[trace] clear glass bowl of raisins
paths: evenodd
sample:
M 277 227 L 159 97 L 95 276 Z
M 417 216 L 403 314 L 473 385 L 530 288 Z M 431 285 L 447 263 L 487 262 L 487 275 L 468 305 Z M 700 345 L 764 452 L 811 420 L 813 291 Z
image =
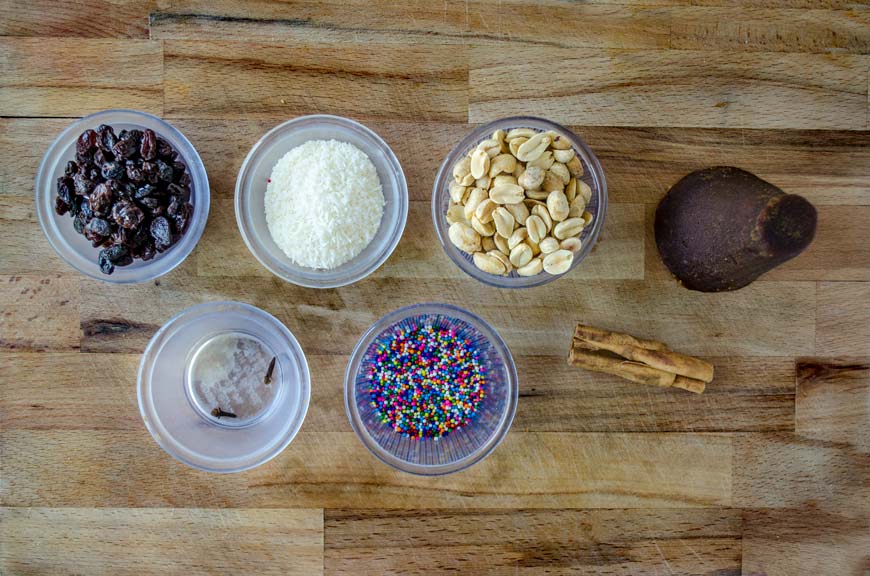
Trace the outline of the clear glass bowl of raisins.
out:
M 206 224 L 210 196 L 207 176 L 199 155 L 185 136 L 170 124 L 150 114 L 131 110 L 106 110 L 80 119 L 65 129 L 47 149 L 36 177 L 36 205 L 38 218 L 48 241 L 63 260 L 80 272 L 93 278 L 115 283 L 135 283 L 154 279 L 174 269 L 189 255 L 198 241 Z

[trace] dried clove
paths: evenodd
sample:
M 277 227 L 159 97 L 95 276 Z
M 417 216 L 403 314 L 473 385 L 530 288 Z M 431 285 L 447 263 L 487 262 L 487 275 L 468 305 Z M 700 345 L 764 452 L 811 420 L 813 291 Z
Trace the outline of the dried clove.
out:
M 264 384 L 267 385 L 271 383 L 276 361 L 276 357 L 273 356 L 268 367 L 267 372 L 264 379 Z
M 236 418 L 237 416 L 236 414 L 222 410 L 220 407 L 216 407 L 211 411 L 211 415 L 216 418 L 219 419 L 222 417 L 232 418 Z

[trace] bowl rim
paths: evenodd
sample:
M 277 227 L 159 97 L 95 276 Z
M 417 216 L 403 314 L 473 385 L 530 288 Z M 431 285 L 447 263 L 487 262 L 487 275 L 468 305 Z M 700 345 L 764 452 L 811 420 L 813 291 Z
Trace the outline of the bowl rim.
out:
M 423 302 L 399 308 L 381 317 L 368 328 L 360 338 L 349 357 L 345 372 L 344 395 L 346 412 L 352 428 L 363 445 L 377 458 L 394 469 L 419 476 L 440 476 L 464 470 L 488 457 L 502 442 L 511 428 L 517 409 L 519 394 L 519 381 L 515 362 L 508 346 L 498 332 L 487 322 L 472 312 L 451 304 L 436 302 Z M 385 329 L 402 319 L 425 313 L 437 313 L 455 316 L 468 322 L 490 339 L 503 361 L 508 381 L 508 400 L 498 425 L 488 440 L 472 453 L 451 463 L 431 465 L 411 463 L 396 457 L 386 451 L 374 440 L 361 420 L 354 399 L 355 380 L 362 358 L 373 339 Z
M 575 133 L 565 126 L 545 118 L 533 116 L 512 116 L 498 119 L 472 129 L 448 152 L 439 168 L 433 186 L 431 198 L 431 215 L 437 238 L 447 256 L 459 268 L 469 276 L 485 284 L 499 288 L 516 289 L 531 288 L 544 285 L 566 276 L 578 266 L 591 252 L 598 242 L 606 217 L 608 201 L 607 185 L 604 172 L 599 160 L 587 143 Z M 528 277 L 496 276 L 479 270 L 470 262 L 457 255 L 458 249 L 454 247 L 447 236 L 447 228 L 442 221 L 445 217 L 439 206 L 441 198 L 446 194 L 447 186 L 452 177 L 452 167 L 462 154 L 484 139 L 495 130 L 529 126 L 540 130 L 553 130 L 565 135 L 570 139 L 574 148 L 580 150 L 585 156 L 584 161 L 588 166 L 598 192 L 598 206 L 591 232 L 587 237 L 581 250 L 575 256 L 569 270 L 562 274 L 554 275 L 544 272 Z
M 57 255 L 69 266 L 85 276 L 111 284 L 135 284 L 150 281 L 169 273 L 185 261 L 198 244 L 207 223 L 210 206 L 210 187 L 207 172 L 198 151 L 184 134 L 172 124 L 157 116 L 143 111 L 119 108 L 102 110 L 74 120 L 56 136 L 44 153 L 36 173 L 34 195 L 37 217 L 44 236 Z M 47 212 L 42 200 L 45 190 L 53 199 L 54 193 L 50 176 L 47 172 L 51 161 L 53 167 L 61 160 L 61 144 L 69 135 L 102 118 L 116 114 L 129 115 L 146 119 L 160 125 L 162 132 L 171 134 L 189 149 L 189 155 L 178 150 L 191 172 L 199 172 L 200 183 L 195 184 L 194 191 L 196 202 L 193 221 L 181 240 L 168 250 L 137 270 L 148 271 L 141 276 L 126 278 L 89 271 L 79 266 L 67 253 L 70 249 L 62 245 L 56 234 L 52 218 L 53 212 Z M 124 120 L 118 122 L 133 124 L 137 122 Z M 111 120 L 100 123 L 112 124 Z M 196 181 L 197 176 L 191 175 Z
M 260 308 L 244 302 L 227 300 L 205 302 L 188 307 L 178 312 L 165 322 L 151 338 L 142 354 L 137 371 L 136 389 L 139 412 L 145 427 L 159 447 L 172 457 L 192 468 L 208 472 L 221 473 L 237 473 L 258 467 L 277 457 L 297 436 L 304 422 L 310 406 L 311 386 L 310 372 L 307 358 L 298 340 L 285 324 L 268 312 Z M 289 354 L 295 359 L 301 379 L 298 384 L 301 394 L 297 420 L 283 439 L 261 458 L 246 465 L 230 468 L 212 468 L 193 462 L 175 450 L 176 439 L 162 434 L 162 426 L 158 426 L 159 421 L 152 421 L 153 408 L 146 395 L 145 387 L 153 387 L 151 380 L 155 360 L 165 344 L 168 334 L 183 319 L 210 313 L 221 308 L 235 308 L 257 316 L 272 324 L 286 340 Z
M 380 268 L 392 254 L 400 241 L 406 226 L 409 207 L 409 196 L 406 178 L 402 166 L 391 147 L 374 131 L 361 123 L 346 117 L 327 114 L 313 114 L 295 117 L 278 124 L 266 132 L 250 149 L 239 169 L 235 185 L 234 206 L 237 226 L 244 242 L 249 251 L 263 267 L 282 280 L 302 287 L 319 289 L 336 288 L 349 285 L 364 279 Z M 385 155 L 388 166 L 395 176 L 399 209 L 399 216 L 389 229 L 391 237 L 384 250 L 355 276 L 318 281 L 307 278 L 287 275 L 286 271 L 275 266 L 263 253 L 262 244 L 256 236 L 251 233 L 248 220 L 245 216 L 244 203 L 250 192 L 250 185 L 243 189 L 249 166 L 257 155 L 271 146 L 276 136 L 295 128 L 300 124 L 317 124 L 320 123 L 334 125 L 353 130 L 372 140 Z M 312 269 L 315 273 L 320 271 Z

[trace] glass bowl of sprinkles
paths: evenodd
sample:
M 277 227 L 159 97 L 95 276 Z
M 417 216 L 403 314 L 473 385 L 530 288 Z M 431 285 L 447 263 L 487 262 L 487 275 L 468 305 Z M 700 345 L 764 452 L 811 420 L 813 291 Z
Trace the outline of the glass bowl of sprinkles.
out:
M 240 168 L 235 189 L 235 210 L 237 223 L 245 244 L 258 261 L 273 274 L 290 283 L 309 288 L 336 288 L 354 283 L 370 275 L 384 263 L 398 244 L 406 223 L 409 203 L 407 185 L 401 165 L 392 150 L 380 136 L 362 124 L 346 118 L 329 115 L 311 115 L 292 119 L 271 129 L 253 146 Z M 360 218 L 352 225 L 336 225 L 325 238 L 321 230 L 310 225 L 314 222 L 332 221 L 334 213 L 323 213 L 325 198 L 335 201 L 329 206 L 357 206 L 351 202 L 360 199 L 358 194 L 346 200 L 336 198 L 336 186 L 327 186 L 322 182 L 302 181 L 307 193 L 318 194 L 316 202 L 313 196 L 301 205 L 304 218 L 285 218 L 280 228 L 293 230 L 289 241 L 300 253 L 331 252 L 346 254 L 349 236 L 356 240 L 357 232 L 364 235 L 370 233 L 372 238 L 351 257 L 332 267 L 310 265 L 292 259 L 271 233 L 267 212 L 274 203 L 268 200 L 273 171 L 288 153 L 296 151 L 302 155 L 306 148 L 325 143 L 338 144 L 345 150 L 349 145 L 365 155 L 372 165 L 383 196 L 383 210 L 377 222 L 369 222 L 374 217 L 365 213 L 367 226 L 360 226 Z M 353 180 L 357 167 L 344 163 L 342 171 L 330 173 L 329 182 Z M 317 165 L 322 155 L 314 154 L 298 163 L 309 168 Z M 286 204 L 278 211 L 295 214 Z
M 448 257 L 468 275 L 486 284 L 501 288 L 529 288 L 546 284 L 571 272 L 594 250 L 605 220 L 608 202 L 607 187 L 603 169 L 591 148 L 578 136 L 560 124 L 541 118 L 526 116 L 518 116 L 500 119 L 475 129 L 459 142 L 447 155 L 439 170 L 434 182 L 431 206 L 431 214 L 438 239 Z M 574 242 L 573 254 L 569 268 L 564 273 L 552 274 L 545 270 L 529 275 L 520 275 L 515 266 L 505 275 L 491 274 L 477 267 L 471 254 L 461 250 L 451 242 L 448 232 L 451 226 L 447 213 L 452 204 L 449 184 L 454 181 L 453 169 L 455 165 L 474 148 L 491 138 L 495 132 L 501 130 L 505 132 L 528 127 L 537 132 L 554 132 L 564 137 L 580 162 L 582 174 L 578 179 L 589 190 L 590 196 L 585 208 L 591 220 Z M 533 203 L 543 203 L 527 198 L 523 201 L 529 206 Z
M 365 446 L 379 459 L 401 471 L 422 475 L 441 475 L 460 471 L 480 461 L 492 452 L 504 438 L 514 418 L 518 397 L 518 382 L 516 368 L 508 347 L 491 326 L 471 312 L 447 304 L 425 303 L 401 308 L 380 319 L 362 337 L 351 355 L 345 377 L 345 405 L 352 427 Z

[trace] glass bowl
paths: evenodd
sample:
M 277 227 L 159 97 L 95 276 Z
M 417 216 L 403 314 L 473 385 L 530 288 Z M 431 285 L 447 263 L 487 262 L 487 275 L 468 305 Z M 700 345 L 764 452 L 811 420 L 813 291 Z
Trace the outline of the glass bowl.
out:
M 495 330 L 479 317 L 458 307 L 436 303 L 424 303 L 401 308 L 381 318 L 364 334 L 352 352 L 345 375 L 345 406 L 352 427 L 366 448 L 380 460 L 401 471 L 421 475 L 440 475 L 460 471 L 478 462 L 490 454 L 506 436 L 515 415 L 518 398 L 518 380 L 515 365 L 509 349 Z M 394 329 L 405 328 L 425 321 L 436 322 L 441 326 L 455 328 L 459 333 L 477 339 L 488 375 L 486 392 L 474 420 L 440 438 L 412 438 L 394 431 L 392 427 L 382 422 L 369 399 L 366 374 L 373 360 L 378 338 Z
M 238 472 L 259 466 L 277 455 L 291 442 L 300 428 L 307 412 L 310 396 L 310 377 L 305 355 L 292 333 L 273 316 L 254 306 L 237 302 L 211 302 L 190 307 L 170 319 L 150 340 L 141 359 L 137 383 L 139 409 L 146 427 L 156 441 L 167 453 L 191 467 L 210 472 Z M 227 416 L 211 413 L 217 408 L 231 413 Z M 270 358 L 274 358 L 274 367 L 270 369 Z
M 406 180 L 398 160 L 388 145 L 375 133 L 363 125 L 349 119 L 330 115 L 313 115 L 296 118 L 279 125 L 268 132 L 254 145 L 240 168 L 235 191 L 235 207 L 237 223 L 247 247 L 262 265 L 278 277 L 297 285 L 314 288 L 333 288 L 350 284 L 366 277 L 382 265 L 396 247 L 405 227 L 408 209 L 408 194 Z M 310 140 L 326 140 L 330 139 L 351 143 L 367 154 L 377 170 L 385 201 L 384 211 L 379 229 L 367 247 L 353 259 L 334 269 L 328 270 L 304 267 L 293 263 L 274 241 L 267 226 L 265 214 L 265 196 L 267 181 L 276 162 L 290 150 Z
M 72 123 L 50 145 L 43 158 L 36 176 L 35 195 L 37 216 L 47 240 L 61 258 L 78 271 L 90 277 L 107 282 L 120 284 L 144 282 L 164 275 L 179 265 L 191 252 L 202 235 L 208 217 L 210 194 L 207 175 L 199 155 L 187 138 L 172 125 L 153 115 L 133 110 L 106 110 L 85 117 Z M 75 231 L 69 214 L 58 216 L 54 210 L 57 178 L 62 175 L 67 161 L 75 159 L 75 147 L 78 136 L 88 128 L 95 129 L 101 124 L 111 125 L 117 133 L 122 129 L 151 129 L 174 147 L 188 168 L 192 180 L 190 201 L 194 208 L 192 219 L 182 239 L 165 252 L 157 254 L 151 261 L 136 260 L 128 266 L 116 267 L 112 275 L 101 273 L 97 259 L 100 248 L 93 248 L 87 239 Z
M 565 275 L 578 266 L 595 246 L 605 220 L 607 204 L 607 189 L 603 170 L 596 156 L 583 140 L 563 126 L 545 119 L 533 117 L 517 116 L 497 120 L 476 129 L 469 134 L 450 151 L 441 166 L 436 177 L 433 189 L 431 210 L 436 233 L 444 250 L 452 261 L 467 274 L 486 284 L 503 288 L 526 288 L 543 285 Z M 576 154 L 581 160 L 584 171 L 582 179 L 592 189 L 592 197 L 586 208 L 593 216 L 592 226 L 584 229 L 581 237 L 582 247 L 574 256 L 570 269 L 563 274 L 554 275 L 544 272 L 534 276 L 520 277 L 515 270 L 505 276 L 490 274 L 481 270 L 474 265 L 472 255 L 460 250 L 449 241 L 446 214 L 450 202 L 449 185 L 453 178 L 452 174 L 453 166 L 480 142 L 489 138 L 495 130 L 501 129 L 507 132 L 512 129 L 522 127 L 543 131 L 552 130 L 567 137 L 571 142 Z

